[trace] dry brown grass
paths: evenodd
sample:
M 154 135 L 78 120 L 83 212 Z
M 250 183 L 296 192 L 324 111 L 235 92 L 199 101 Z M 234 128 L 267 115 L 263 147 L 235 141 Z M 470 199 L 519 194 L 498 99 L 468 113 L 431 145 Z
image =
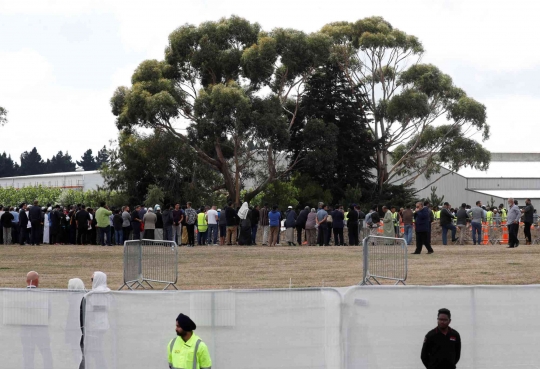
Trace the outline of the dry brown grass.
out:
M 359 283 L 362 276 L 362 256 L 361 247 L 210 247 L 180 248 L 179 268 L 180 272 L 178 287 L 182 289 L 277 288 L 289 287 L 290 280 L 293 287 L 336 286 L 347 286 Z M 455 284 L 527 284 L 540 283 L 538 267 L 540 260 L 540 246 L 521 246 L 515 250 L 500 246 L 434 246 L 434 255 L 409 255 L 409 271 L 407 284 L 430 285 Z M 90 277 L 93 271 L 100 270 L 108 274 L 110 288 L 117 289 L 122 283 L 122 247 L 68 246 L 0 246 L 0 287 L 21 287 L 25 285 L 25 276 L 28 271 L 35 270 L 41 274 L 41 288 L 66 288 L 68 279 L 75 277 L 81 277 L 88 288 L 91 284 Z

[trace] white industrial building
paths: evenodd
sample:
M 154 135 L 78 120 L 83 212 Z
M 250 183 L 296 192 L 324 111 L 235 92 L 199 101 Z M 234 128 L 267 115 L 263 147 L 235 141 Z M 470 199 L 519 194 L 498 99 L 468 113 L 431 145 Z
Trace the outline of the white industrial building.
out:
M 444 201 L 448 201 L 451 205 L 455 207 L 465 203 L 472 205 L 479 200 L 485 205 L 490 203 L 492 198 L 497 206 L 502 203 L 506 206 L 506 200 L 511 197 L 518 200 L 520 206 L 524 204 L 527 197 L 540 207 L 540 153 L 492 153 L 492 159 L 488 171 L 480 171 L 469 168 L 462 169 L 455 174 L 444 168 L 439 175 L 435 175 L 429 180 L 422 176 L 417 179 L 413 187 L 417 189 L 425 188 L 417 193 L 418 198 L 425 198 L 430 196 L 432 187 L 437 187 L 436 194 L 440 197 L 444 195 Z M 437 178 L 442 174 L 447 174 L 436 182 L 430 185 L 433 180 Z
M 74 172 L 55 173 L 47 174 L 9 177 L 0 178 L 0 187 L 12 187 L 17 189 L 27 187 L 41 186 L 46 187 L 52 187 L 66 189 L 95 190 L 99 187 L 103 187 L 105 183 L 103 178 L 99 171 L 76 171 Z

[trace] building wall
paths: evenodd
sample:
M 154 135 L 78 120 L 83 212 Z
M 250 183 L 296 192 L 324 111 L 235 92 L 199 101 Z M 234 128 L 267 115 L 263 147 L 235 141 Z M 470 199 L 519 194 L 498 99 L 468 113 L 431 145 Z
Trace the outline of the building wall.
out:
M 57 173 L 50 174 L 27 176 L 0 178 L 0 187 L 9 187 L 20 188 L 37 186 L 52 187 L 71 189 L 79 189 L 84 190 L 97 189 L 98 186 L 104 186 L 104 180 L 101 174 L 97 171 Z
M 467 188 L 471 189 L 486 190 L 536 190 L 540 189 L 540 178 L 467 178 Z

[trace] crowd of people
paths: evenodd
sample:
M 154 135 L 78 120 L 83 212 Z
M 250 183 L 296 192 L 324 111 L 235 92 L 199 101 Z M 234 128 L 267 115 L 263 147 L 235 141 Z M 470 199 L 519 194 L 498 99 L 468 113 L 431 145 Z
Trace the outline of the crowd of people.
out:
M 473 206 L 463 204 L 458 208 L 452 208 L 448 202 L 439 207 L 423 202 L 401 208 L 393 206 L 374 206 L 366 213 L 355 203 L 347 207 L 342 205 L 330 206 L 319 202 L 317 209 L 308 207 L 294 209 L 290 205 L 284 212 L 276 205 L 250 206 L 245 202 L 240 208 L 230 202 L 222 209 L 214 205 L 194 208 L 191 203 L 149 207 L 138 205 L 133 207 L 109 208 L 103 201 L 97 209 L 88 208 L 83 204 L 64 206 L 49 204 L 43 207 L 36 200 L 31 206 L 24 203 L 16 207 L 0 207 L 0 223 L 2 227 L 0 244 L 40 245 L 45 244 L 66 244 L 111 246 L 122 245 L 126 240 L 149 239 L 174 241 L 179 245 L 255 245 L 259 242 L 266 247 L 280 245 L 284 238 L 287 245 L 329 246 L 358 245 L 367 234 L 381 234 L 386 237 L 403 237 L 411 246 L 413 230 L 416 234 L 417 254 L 424 245 L 431 254 L 431 231 L 434 224 L 441 226 L 443 245 L 447 245 L 450 230 L 452 242 L 464 243 L 466 230 L 471 227 L 473 245 L 482 243 L 482 224 L 498 225 L 508 223 L 509 247 L 519 247 L 518 233 L 520 220 L 524 221 L 524 231 L 527 244 L 532 243 L 530 228 L 537 220 L 537 214 L 529 198 L 523 210 L 517 207 L 517 202 L 510 198 L 507 210 L 502 204 L 497 207 L 486 207 L 479 201 Z

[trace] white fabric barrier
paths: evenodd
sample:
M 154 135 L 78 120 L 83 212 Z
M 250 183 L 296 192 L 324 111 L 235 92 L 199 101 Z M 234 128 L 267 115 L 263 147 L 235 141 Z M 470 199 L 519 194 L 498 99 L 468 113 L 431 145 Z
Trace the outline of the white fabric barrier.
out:
M 28 369 L 32 368 L 59 369 L 70 369 L 79 368 L 82 356 L 80 344 L 81 335 L 80 322 L 80 304 L 85 292 L 81 291 L 28 289 L 1 289 L 0 294 L 0 368 L 5 369 Z
M 540 311 L 538 307 L 540 300 L 540 285 L 532 286 L 481 286 L 401 287 L 380 286 L 374 287 L 352 287 L 345 295 L 343 317 L 343 338 L 345 354 L 345 368 L 387 369 L 396 368 L 423 368 L 420 355 L 424 337 L 428 331 L 435 328 L 438 308 L 449 308 L 453 319 L 450 325 L 460 333 L 462 344 L 461 359 L 457 367 L 461 369 L 469 368 L 482 369 L 494 368 L 519 369 L 539 368 L 540 354 L 538 347 L 540 340 Z
M 197 325 L 196 333 L 207 344 L 215 368 L 320 368 L 337 369 L 342 367 L 341 344 L 340 340 L 341 294 L 336 289 L 307 289 L 299 290 L 210 291 L 148 292 L 144 291 L 99 293 L 89 293 L 86 298 L 86 331 L 89 338 L 85 343 L 86 369 L 136 368 L 167 368 L 167 346 L 170 340 L 176 336 L 175 319 L 181 312 L 191 317 Z
M 492 368 L 519 369 L 539 368 L 540 356 L 540 323 L 539 319 L 540 285 L 528 286 L 453 286 L 429 287 L 399 286 L 353 287 L 342 289 L 211 291 L 116 292 L 87 294 L 85 310 L 85 352 L 87 369 L 142 369 L 167 367 L 166 352 L 167 344 L 175 335 L 175 318 L 181 312 L 190 316 L 198 326 L 196 332 L 208 345 L 214 367 L 228 369 L 257 368 L 364 368 L 368 369 L 421 368 L 420 353 L 425 334 L 436 326 L 436 313 L 439 308 L 446 307 L 452 311 L 452 327 L 460 332 L 462 340 L 462 356 L 457 368 Z M 83 292 L 46 290 L 2 289 L 0 293 L 0 368 L 5 369 L 33 368 L 78 369 L 81 361 L 79 315 Z

